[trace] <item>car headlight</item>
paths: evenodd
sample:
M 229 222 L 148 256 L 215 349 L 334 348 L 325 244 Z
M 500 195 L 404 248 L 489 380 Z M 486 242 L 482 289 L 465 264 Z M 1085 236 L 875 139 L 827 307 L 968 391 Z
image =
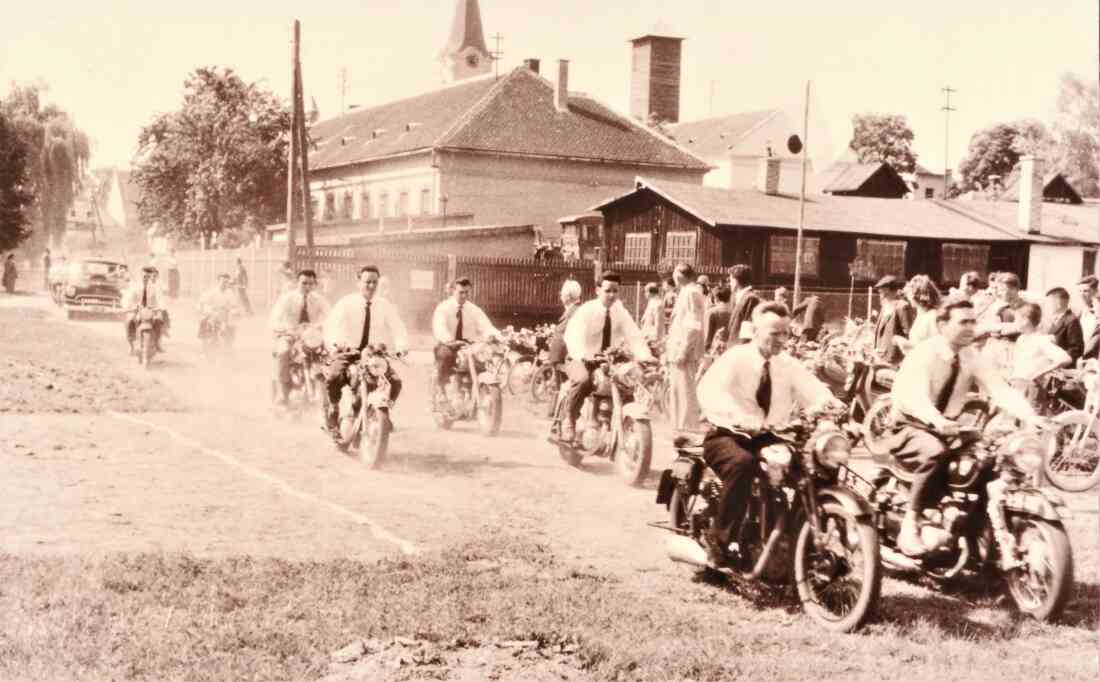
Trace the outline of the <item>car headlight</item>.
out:
M 1025 475 L 1034 474 L 1041 468 L 1043 459 L 1043 447 L 1041 439 L 1037 436 L 1032 434 L 1023 434 L 1012 438 L 1003 446 L 1002 452 L 1006 461 L 1014 468 Z
M 72 297 L 77 294 L 77 289 L 74 285 L 69 285 L 66 289 L 66 295 Z
M 485 343 L 479 343 L 474 347 L 473 352 L 475 360 L 480 363 L 487 363 L 493 358 L 493 351 L 492 347 Z
M 367 368 L 370 373 L 375 376 L 383 376 L 389 370 L 389 364 L 386 359 L 378 356 L 372 356 L 367 362 Z
M 320 347 L 323 342 L 323 334 L 319 328 L 311 327 L 306 329 L 302 335 L 302 343 L 308 348 L 312 350 Z
M 818 462 L 824 466 L 832 468 L 838 468 L 842 465 L 847 465 L 850 458 L 851 447 L 849 441 L 842 433 L 832 432 L 821 435 L 814 444 Z

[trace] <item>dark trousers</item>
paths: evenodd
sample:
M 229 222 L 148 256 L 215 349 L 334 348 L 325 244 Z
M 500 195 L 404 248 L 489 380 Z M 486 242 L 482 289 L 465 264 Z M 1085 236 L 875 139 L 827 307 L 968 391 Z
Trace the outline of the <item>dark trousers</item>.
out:
M 324 376 L 327 400 L 326 405 L 326 424 L 331 428 L 336 427 L 339 416 L 339 405 L 343 387 L 349 384 L 347 368 L 351 363 L 359 361 L 359 356 L 338 356 L 328 364 L 324 372 Z M 386 377 L 391 386 L 390 400 L 396 402 L 401 392 L 403 383 L 390 368 Z M 368 388 L 374 389 L 374 376 L 367 375 L 362 378 L 368 382 Z
M 455 370 L 458 348 L 444 343 L 440 343 L 435 346 L 434 352 L 436 372 L 437 384 L 441 389 L 447 384 Z
M 777 441 L 776 437 L 767 433 L 752 437 L 734 433 L 723 428 L 717 428 L 707 434 L 703 443 L 704 459 L 709 467 L 720 477 L 723 483 L 715 524 L 716 538 L 724 547 L 737 538 L 741 523 L 745 515 L 751 491 L 752 482 L 758 471 L 757 459 L 761 449 Z
M 584 381 L 576 381 L 571 378 L 558 413 L 571 423 L 575 423 L 579 416 L 585 401 L 596 389 L 592 375 L 596 365 L 589 363 L 583 363 L 584 367 Z M 577 366 L 571 371 L 576 378 L 579 373 L 581 367 Z M 579 361 L 569 361 L 581 365 Z
M 167 311 L 160 311 L 159 315 L 153 320 L 154 335 L 158 339 L 167 332 L 170 322 Z M 136 337 L 137 321 L 134 315 L 129 315 L 125 323 L 125 327 L 127 340 L 132 343 Z
M 892 448 L 892 454 L 901 466 L 912 478 L 910 497 L 910 505 L 913 511 L 919 514 L 924 508 L 928 491 L 933 481 L 943 472 L 947 457 L 948 449 L 943 439 L 930 431 L 907 424 L 901 424 L 895 430 L 896 445 Z
M 247 314 L 251 315 L 253 311 L 250 302 L 247 291 L 247 287 L 239 287 L 237 291 L 242 308 L 246 311 Z

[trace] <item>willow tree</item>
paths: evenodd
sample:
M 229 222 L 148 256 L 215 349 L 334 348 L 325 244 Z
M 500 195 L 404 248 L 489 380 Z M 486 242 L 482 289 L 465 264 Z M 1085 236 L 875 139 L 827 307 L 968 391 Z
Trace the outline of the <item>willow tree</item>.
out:
M 0 109 L 27 150 L 27 190 L 34 199 L 30 208 L 31 215 L 32 235 L 28 243 L 32 250 L 40 251 L 51 242 L 58 243 L 64 236 L 68 216 L 81 185 L 90 154 L 88 135 L 76 128 L 70 115 L 53 104 L 42 105 L 42 95 L 46 89 L 42 84 L 22 86 L 13 86 L 7 97 L 0 101 Z

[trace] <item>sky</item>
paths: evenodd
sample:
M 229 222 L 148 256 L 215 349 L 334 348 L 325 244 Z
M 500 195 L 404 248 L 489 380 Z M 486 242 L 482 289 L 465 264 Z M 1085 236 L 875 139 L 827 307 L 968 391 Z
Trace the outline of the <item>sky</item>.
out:
M 914 130 L 919 163 L 935 170 L 944 167 L 944 85 L 953 87 L 948 158 L 953 168 L 965 154 L 970 135 L 989 124 L 1027 117 L 1052 120 L 1061 72 L 1069 71 L 1096 80 L 1100 48 L 1098 0 L 1061 0 L 1051 9 L 1020 0 L 931 0 L 910 4 L 863 0 L 749 3 L 732 0 L 560 0 L 532 3 L 509 0 L 480 0 L 486 37 L 501 33 L 502 73 L 531 56 L 542 59 L 544 76 L 555 76 L 554 60 L 570 59 L 570 89 L 590 93 L 620 111 L 629 111 L 630 39 L 655 29 L 685 37 L 682 72 L 681 121 L 779 106 L 799 120 L 806 81 L 811 81 L 811 114 L 825 132 L 809 140 L 812 156 L 836 157 L 850 140 L 852 114 L 873 112 L 905 114 Z M 346 104 L 369 106 L 434 89 L 442 84 L 437 56 L 448 34 L 456 0 L 290 2 L 286 0 L 196 0 L 167 4 L 121 0 L 102 0 L 96 3 L 21 3 L 5 9 L 0 28 L 0 83 L 45 81 L 49 86 L 47 98 L 69 111 L 93 140 L 93 166 L 128 166 L 140 128 L 180 104 L 186 75 L 201 66 L 227 67 L 289 99 L 291 26 L 294 19 L 302 21 L 302 61 L 308 109 L 311 96 L 326 119 L 340 111 L 340 70 L 347 69 Z

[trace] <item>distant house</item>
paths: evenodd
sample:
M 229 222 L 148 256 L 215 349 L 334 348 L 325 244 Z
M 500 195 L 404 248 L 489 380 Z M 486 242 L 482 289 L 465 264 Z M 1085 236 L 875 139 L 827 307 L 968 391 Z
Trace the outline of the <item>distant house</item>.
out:
M 913 199 L 942 199 L 946 198 L 945 178 L 944 174 L 931 171 L 918 163 L 911 175 L 913 184 Z
M 839 196 L 853 196 L 875 198 L 887 198 L 896 199 L 905 197 L 911 191 L 904 179 L 886 162 L 871 162 L 865 163 L 842 161 L 837 161 L 819 175 L 816 179 L 817 188 L 821 193 Z
M 1077 191 L 1061 173 L 1055 172 L 1049 172 L 1044 175 L 1042 181 L 1042 201 L 1079 205 L 1083 203 L 1083 199 Z M 1019 201 L 1021 170 L 1019 163 L 1009 178 L 999 198 L 1005 201 Z

